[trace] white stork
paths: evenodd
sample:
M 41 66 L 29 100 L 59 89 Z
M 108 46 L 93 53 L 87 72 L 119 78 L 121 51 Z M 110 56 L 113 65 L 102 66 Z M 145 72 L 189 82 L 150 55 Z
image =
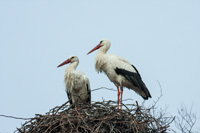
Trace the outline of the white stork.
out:
M 83 104 L 87 103 L 90 104 L 91 102 L 91 93 L 89 80 L 86 75 L 82 72 L 77 70 L 76 69 L 79 63 L 79 60 L 77 56 L 70 56 L 68 59 L 56 67 L 59 67 L 69 63 L 72 63 L 66 68 L 65 73 L 65 77 L 64 75 L 66 91 L 68 96 L 69 101 L 70 99 L 70 104 L 75 104 L 75 109 L 77 104 Z
M 125 87 L 133 90 L 141 96 L 146 100 L 149 98 L 151 98 L 151 96 L 138 71 L 134 66 L 124 59 L 118 56 L 110 54 L 106 54 L 111 45 L 110 41 L 107 39 L 102 39 L 99 44 L 91 50 L 88 54 L 98 49 L 99 49 L 96 55 L 95 60 L 95 67 L 98 73 L 99 72 L 104 72 L 110 80 L 110 81 L 114 83 L 117 88 L 118 92 L 118 107 L 119 105 L 119 100 L 121 100 L 121 105 L 122 105 L 122 101 L 123 87 Z M 121 109 L 123 107 L 121 106 L 120 106 Z M 120 91 L 119 89 L 120 86 Z M 121 94 L 121 98 L 120 96 Z

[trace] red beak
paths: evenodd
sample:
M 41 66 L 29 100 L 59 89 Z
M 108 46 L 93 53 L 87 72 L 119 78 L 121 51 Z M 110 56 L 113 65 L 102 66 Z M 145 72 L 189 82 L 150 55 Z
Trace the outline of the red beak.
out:
M 62 63 L 61 64 L 56 67 L 58 67 L 62 66 L 71 62 L 71 61 L 72 60 L 68 59 Z
M 90 52 L 87 53 L 87 55 L 96 50 L 100 48 L 101 46 L 99 43 L 97 46 L 93 48 Z

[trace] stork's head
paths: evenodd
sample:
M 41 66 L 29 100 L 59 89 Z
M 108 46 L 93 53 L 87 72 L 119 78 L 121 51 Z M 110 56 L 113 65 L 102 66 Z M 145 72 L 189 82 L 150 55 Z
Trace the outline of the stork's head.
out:
M 106 53 L 110 47 L 111 46 L 111 42 L 107 39 L 102 39 L 99 44 L 95 47 L 89 52 L 87 53 L 89 54 L 98 49 L 99 49 Z
M 70 63 L 79 62 L 79 60 L 77 56 L 70 56 L 68 59 L 56 67 L 60 67 L 66 64 Z

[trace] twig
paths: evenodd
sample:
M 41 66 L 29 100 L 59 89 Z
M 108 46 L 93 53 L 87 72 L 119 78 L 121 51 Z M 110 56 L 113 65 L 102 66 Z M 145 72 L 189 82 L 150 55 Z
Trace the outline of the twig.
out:
M 33 119 L 31 118 L 25 118 L 12 116 L 4 115 L 0 115 L 0 117 L 3 117 L 15 119 L 28 120 Z
M 104 89 L 114 91 L 118 91 L 112 88 L 102 87 L 99 88 L 91 90 L 92 91 L 90 92 L 99 90 Z

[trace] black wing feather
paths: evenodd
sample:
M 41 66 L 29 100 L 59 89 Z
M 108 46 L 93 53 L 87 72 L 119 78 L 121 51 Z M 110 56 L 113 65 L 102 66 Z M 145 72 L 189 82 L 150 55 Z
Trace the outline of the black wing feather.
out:
M 73 104 L 72 101 L 72 99 L 70 94 L 67 90 L 66 92 L 71 106 Z
M 87 83 L 87 87 L 88 99 L 85 101 L 90 104 L 91 104 L 91 90 L 89 89 L 89 85 Z
M 128 71 L 124 69 L 118 68 L 115 69 L 115 71 L 118 75 L 122 75 L 123 76 L 131 83 L 135 86 L 139 88 L 145 93 L 146 97 L 142 97 L 145 99 L 148 99 L 150 97 L 151 99 L 151 96 L 146 86 L 142 80 L 142 79 L 137 69 L 132 64 L 132 66 L 136 71 L 136 73 Z

